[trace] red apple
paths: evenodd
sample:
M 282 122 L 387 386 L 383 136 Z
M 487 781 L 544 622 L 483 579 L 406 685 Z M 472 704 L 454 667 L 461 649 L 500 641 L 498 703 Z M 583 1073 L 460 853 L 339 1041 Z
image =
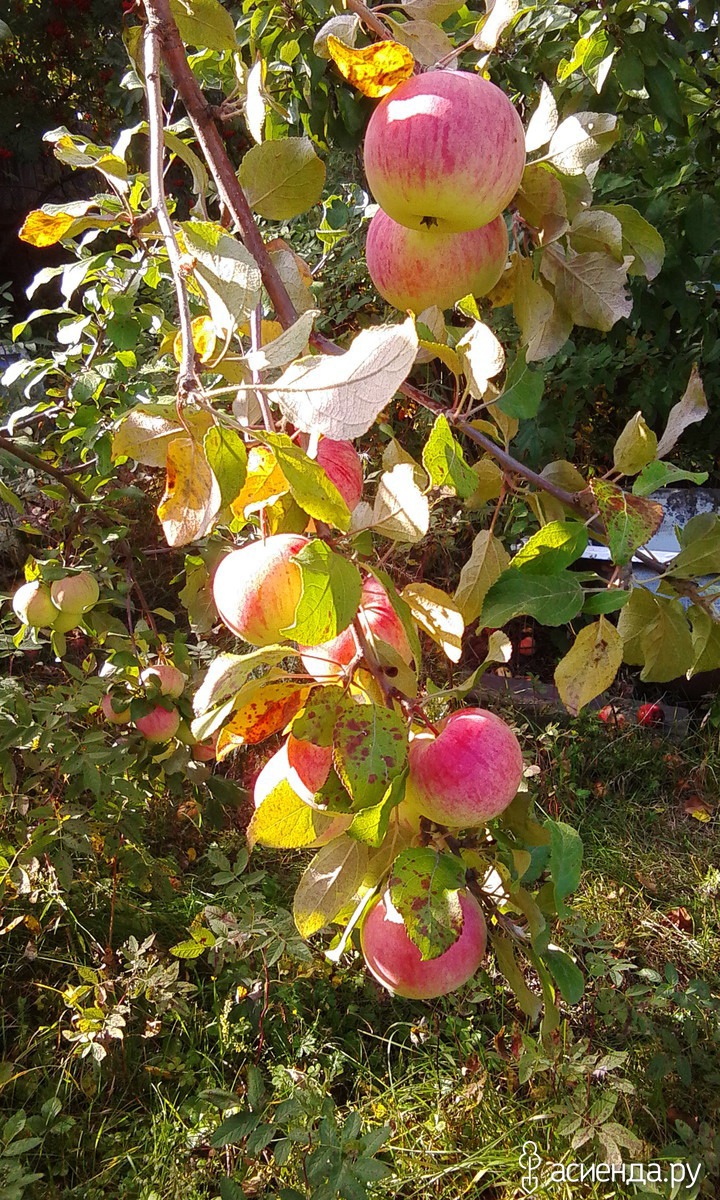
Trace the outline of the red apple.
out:
M 334 440 L 323 436 L 319 442 L 316 457 L 317 461 L 345 501 L 350 512 L 355 508 L 361 498 L 363 486 L 363 473 L 361 460 L 351 441 Z
M 493 288 L 502 274 L 508 256 L 508 235 L 504 220 L 500 215 L 488 224 L 466 232 L 450 232 L 441 226 L 411 229 L 399 224 L 381 209 L 372 217 L 367 234 L 366 253 L 367 266 L 375 288 L 390 304 L 403 311 L 410 309 L 418 314 L 433 304 L 444 310 L 466 295 L 484 296 Z
M 617 709 L 611 703 L 598 710 L 598 719 L 602 722 L 619 728 L 627 724 L 627 718 L 625 714 Z
M 315 809 L 316 815 L 315 825 L 318 835 L 311 845 L 316 848 L 324 845 L 344 832 L 353 820 L 352 814 L 329 814 L 318 808 L 314 802 L 316 794 L 327 780 L 332 764 L 332 747 L 319 747 L 291 736 L 266 763 L 256 780 L 253 795 L 254 804 L 257 809 L 272 791 L 282 782 L 286 782 L 299 798 Z
M 402 622 L 392 606 L 386 590 L 378 580 L 370 575 L 363 584 L 360 607 L 358 613 L 361 626 L 369 639 L 376 638 L 391 645 L 407 663 L 411 663 L 413 656 Z M 314 647 L 300 647 L 302 662 L 309 674 L 320 682 L 342 677 L 344 670 L 355 657 L 357 650 L 355 638 L 352 627 L 348 627 L 334 639 Z
M 374 198 L 392 219 L 409 228 L 420 229 L 436 226 L 447 233 L 474 230 L 496 219 L 518 190 L 525 164 L 525 139 L 521 120 L 506 95 L 491 82 L 469 72 L 433 70 L 409 78 L 387 95 L 374 110 L 367 129 L 364 148 L 365 173 Z
M 117 712 L 113 706 L 113 698 L 109 692 L 103 698 L 101 702 L 101 710 L 106 720 L 110 723 L 116 725 L 123 725 L 129 722 L 131 714 L 129 707 Z
M 520 745 L 514 733 L 501 718 L 483 708 L 467 708 L 451 714 L 440 723 L 438 737 L 429 732 L 416 735 L 410 743 L 407 800 L 424 816 L 435 823 L 460 828 L 481 826 L 504 810 L 511 802 L 516 794 L 523 775 L 523 761 Z
M 229 554 L 218 566 L 213 583 L 214 600 L 221 620 L 238 636 L 256 646 L 269 645 L 284 639 L 283 629 L 293 624 L 296 608 L 302 592 L 302 578 L 300 570 L 292 559 L 309 541 L 302 535 L 279 534 L 252 543 Z
M 664 724 L 664 714 L 662 706 L 657 703 L 647 703 L 640 706 L 637 711 L 637 719 L 639 725 L 646 726 L 658 726 Z
M 180 724 L 180 715 L 176 709 L 168 710 L 158 705 L 148 714 L 135 721 L 136 728 L 142 733 L 146 740 L 152 743 L 165 743 L 175 736 Z
M 13 595 L 13 609 L 16 616 L 22 624 L 35 628 L 39 628 L 53 626 L 59 614 L 59 610 L 52 601 L 50 589 L 38 579 L 21 585 Z
M 192 748 L 192 756 L 195 761 L 202 762 L 206 762 L 213 761 L 216 757 L 217 743 L 219 734 L 217 733 L 211 737 L 203 741 L 196 743 Z
M 487 937 L 486 925 L 482 911 L 476 899 L 470 893 L 460 893 L 460 904 L 463 916 L 463 925 L 459 937 L 445 952 L 433 959 L 423 961 L 418 947 L 411 941 L 401 916 L 393 904 L 388 890 L 367 913 L 361 932 L 361 945 L 366 964 L 376 980 L 394 994 L 413 999 L 429 999 L 444 995 L 462 986 L 475 974 L 485 954 Z
M 143 670 L 139 677 L 142 684 L 160 687 L 161 694 L 177 699 L 183 693 L 187 680 L 185 675 L 177 668 L 170 664 L 158 663 Z

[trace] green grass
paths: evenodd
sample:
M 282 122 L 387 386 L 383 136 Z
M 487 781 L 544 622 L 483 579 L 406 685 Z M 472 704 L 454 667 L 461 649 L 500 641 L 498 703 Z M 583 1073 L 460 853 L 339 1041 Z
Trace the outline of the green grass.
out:
M 0 1182 L 10 1168 L 42 1172 L 43 1179 L 0 1196 L 49 1200 L 211 1200 L 222 1195 L 312 1197 L 303 1144 L 278 1168 L 270 1146 L 251 1153 L 245 1142 L 224 1148 L 211 1145 L 223 1112 L 247 1102 L 247 1087 L 265 1087 L 263 1118 L 270 1126 L 292 1109 L 288 1127 L 310 1132 L 314 1143 L 337 1135 L 349 1113 L 358 1112 L 365 1133 L 387 1125 L 388 1137 L 378 1156 L 391 1172 L 368 1185 L 371 1198 L 413 1200 L 510 1200 L 519 1195 L 523 1143 L 534 1140 L 547 1161 L 601 1160 L 603 1147 L 592 1139 L 576 1152 L 571 1147 L 570 1118 L 603 1136 L 597 1107 L 617 1094 L 612 1120 L 641 1140 L 646 1155 L 697 1156 L 706 1166 L 701 1196 L 714 1197 L 720 1184 L 720 868 L 717 818 L 702 823 L 684 811 L 689 794 L 713 795 L 719 761 L 713 734 L 706 730 L 679 746 L 646 731 L 610 732 L 589 717 L 566 727 L 537 721 L 525 732 L 541 744 L 537 793 L 541 809 L 578 827 L 586 844 L 583 883 L 562 940 L 584 966 L 588 981 L 583 1001 L 566 1013 L 554 1047 L 544 1048 L 497 977 L 491 960 L 462 995 L 429 1005 L 393 1000 L 373 985 L 355 954 L 336 968 L 316 948 L 312 957 L 272 956 L 304 856 L 257 855 L 261 875 L 238 893 L 212 882 L 214 870 L 203 853 L 213 834 L 190 822 L 179 829 L 159 806 L 147 845 L 164 856 L 165 886 L 158 891 L 122 886 L 115 896 L 115 947 L 134 932 L 138 940 L 155 931 L 158 970 L 172 964 L 167 948 L 184 939 L 195 915 L 209 903 L 244 915 L 260 931 L 221 966 L 204 957 L 180 965 L 178 979 L 158 983 L 147 963 L 130 971 L 122 960 L 102 964 L 113 890 L 88 872 L 84 900 L 70 917 L 52 896 L 16 898 L 10 908 L 26 919 L 5 938 L 8 966 L 2 986 L 3 1058 L 11 1062 L 0 1097 L 6 1115 L 24 1110 L 42 1141 L 22 1155 L 0 1157 Z M 97 1065 L 63 1034 L 74 1030 L 71 989 L 82 983 L 78 966 L 96 971 L 98 1005 L 107 1013 L 121 1006 L 124 1038 L 107 1042 L 107 1057 Z M 540 1187 L 540 1197 L 627 1195 L 615 1185 L 557 1185 Z M 27 959 L 28 923 L 34 913 L 45 928 L 34 958 Z M 39 1128 L 41 1107 L 56 1097 L 62 1107 L 49 1130 Z M 231 860 L 243 844 L 240 830 L 219 838 Z M 229 1175 L 243 1191 L 219 1190 Z

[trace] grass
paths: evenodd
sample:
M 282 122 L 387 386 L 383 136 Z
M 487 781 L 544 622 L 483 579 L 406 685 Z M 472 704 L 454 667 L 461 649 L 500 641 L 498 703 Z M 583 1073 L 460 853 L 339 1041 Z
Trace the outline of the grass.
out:
M 259 854 L 243 877 L 220 885 L 206 850 L 215 834 L 190 820 L 180 827 L 159 801 L 147 845 L 160 855 L 170 887 L 127 886 L 115 900 L 116 941 L 157 935 L 148 950 L 107 970 L 94 946 L 103 944 L 113 889 L 88 875 L 84 900 L 70 917 L 50 894 L 13 902 L 24 923 L 6 933 L 8 965 L 2 985 L 2 1034 L 7 1062 L 0 1096 L 6 1116 L 24 1110 L 38 1144 L 0 1158 L 0 1197 L 51 1200 L 214 1200 L 237 1196 L 356 1196 L 352 1183 L 324 1192 L 309 1175 L 312 1148 L 326 1146 L 326 1158 L 353 1164 L 362 1153 L 355 1138 L 342 1149 L 343 1123 L 355 1111 L 365 1134 L 387 1126 L 387 1139 L 374 1157 L 390 1170 L 366 1185 L 371 1198 L 413 1200 L 514 1200 L 520 1193 L 523 1143 L 534 1140 L 546 1161 L 603 1160 L 610 1122 L 642 1141 L 642 1155 L 702 1160 L 705 1172 L 699 1196 L 714 1197 L 720 1184 L 720 866 L 716 816 L 702 823 L 686 811 L 689 796 L 712 796 L 720 761 L 712 730 L 697 731 L 680 746 L 645 730 L 609 731 L 590 717 L 568 725 L 536 720 L 524 732 L 540 747 L 537 792 L 540 808 L 580 829 L 586 846 L 583 882 L 563 941 L 583 964 L 588 980 L 583 1002 L 566 1012 L 554 1047 L 544 1048 L 495 973 L 492 961 L 460 995 L 431 1005 L 393 1000 L 374 986 L 356 957 L 338 967 L 292 942 L 284 916 L 304 857 Z M 256 931 L 220 965 L 207 956 L 179 964 L 167 954 L 207 903 L 237 914 Z M 287 1161 L 279 1168 L 268 1145 L 255 1151 L 246 1136 L 222 1147 L 215 1132 L 223 1116 L 250 1101 L 266 1127 L 296 1138 Z M 124 1036 L 107 1042 L 108 1056 L 99 1064 L 63 1035 L 86 1028 L 94 1005 L 103 1015 L 122 1011 Z M 535 1193 L 546 1199 L 577 1195 L 576 1185 L 552 1183 Z M 27 959 L 29 917 L 40 916 L 45 933 Z M 593 1200 L 624 1195 L 615 1184 L 582 1185 Z M 240 829 L 219 836 L 231 862 L 243 841 Z M 43 1178 L 13 1191 L 12 1169 Z M 59 1102 L 59 1112 L 42 1126 L 41 1113 L 48 1102 Z M 92 980 L 91 994 L 78 1001 L 71 990 Z M 590 1131 L 582 1149 L 570 1145 L 578 1130 Z

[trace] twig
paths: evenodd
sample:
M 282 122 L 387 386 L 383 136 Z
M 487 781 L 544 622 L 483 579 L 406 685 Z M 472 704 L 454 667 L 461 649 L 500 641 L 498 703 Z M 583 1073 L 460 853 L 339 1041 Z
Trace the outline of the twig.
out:
M 383 40 L 392 40 L 392 35 L 384 24 L 382 20 L 374 14 L 362 0 L 346 0 L 346 5 L 347 9 L 354 12 L 359 16 L 363 23 Z
M 14 457 L 60 483 L 62 487 L 80 503 L 85 504 L 93 504 L 93 498 L 71 480 L 66 477 L 60 470 L 48 464 L 36 455 L 17 446 L 10 439 L 0 435 L 0 449 L 5 451 Z
M 165 156 L 164 133 L 164 120 L 160 71 L 160 22 L 149 3 L 147 7 L 148 22 L 144 35 L 144 62 L 147 85 L 149 140 L 149 172 L 151 199 L 166 248 L 176 290 L 182 345 L 182 353 L 178 376 L 178 399 L 181 403 L 203 392 L 195 365 L 195 353 L 188 293 L 185 278 L 185 267 L 173 224 L 168 211 L 164 187 L 163 165 Z
M 255 355 L 262 347 L 262 304 L 258 303 L 252 313 L 250 319 L 251 348 Z M 276 429 L 267 396 L 262 390 L 258 390 L 255 394 L 260 408 L 265 429 L 271 432 Z M 261 381 L 261 373 L 257 368 L 253 368 L 251 374 L 253 384 L 259 385 Z

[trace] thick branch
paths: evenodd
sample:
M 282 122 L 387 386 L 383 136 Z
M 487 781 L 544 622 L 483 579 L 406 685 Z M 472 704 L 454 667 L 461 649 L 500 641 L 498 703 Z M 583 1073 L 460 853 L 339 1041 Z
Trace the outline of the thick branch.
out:
M 182 354 L 178 378 L 178 397 L 182 400 L 199 394 L 202 389 L 195 367 L 195 353 L 188 293 L 184 275 L 182 257 L 172 221 L 168 211 L 164 186 L 164 119 L 160 71 L 160 27 L 151 5 L 148 5 L 148 22 L 144 35 L 144 59 L 148 104 L 149 144 L 149 171 L 151 200 L 168 255 L 177 297 L 182 345 Z
M 91 497 L 78 485 L 68 478 L 58 469 L 48 464 L 36 455 L 17 446 L 8 438 L 0 435 L 0 449 L 5 451 L 17 459 L 32 467 L 37 471 L 55 480 L 75 499 L 81 504 L 89 504 L 93 502 Z

